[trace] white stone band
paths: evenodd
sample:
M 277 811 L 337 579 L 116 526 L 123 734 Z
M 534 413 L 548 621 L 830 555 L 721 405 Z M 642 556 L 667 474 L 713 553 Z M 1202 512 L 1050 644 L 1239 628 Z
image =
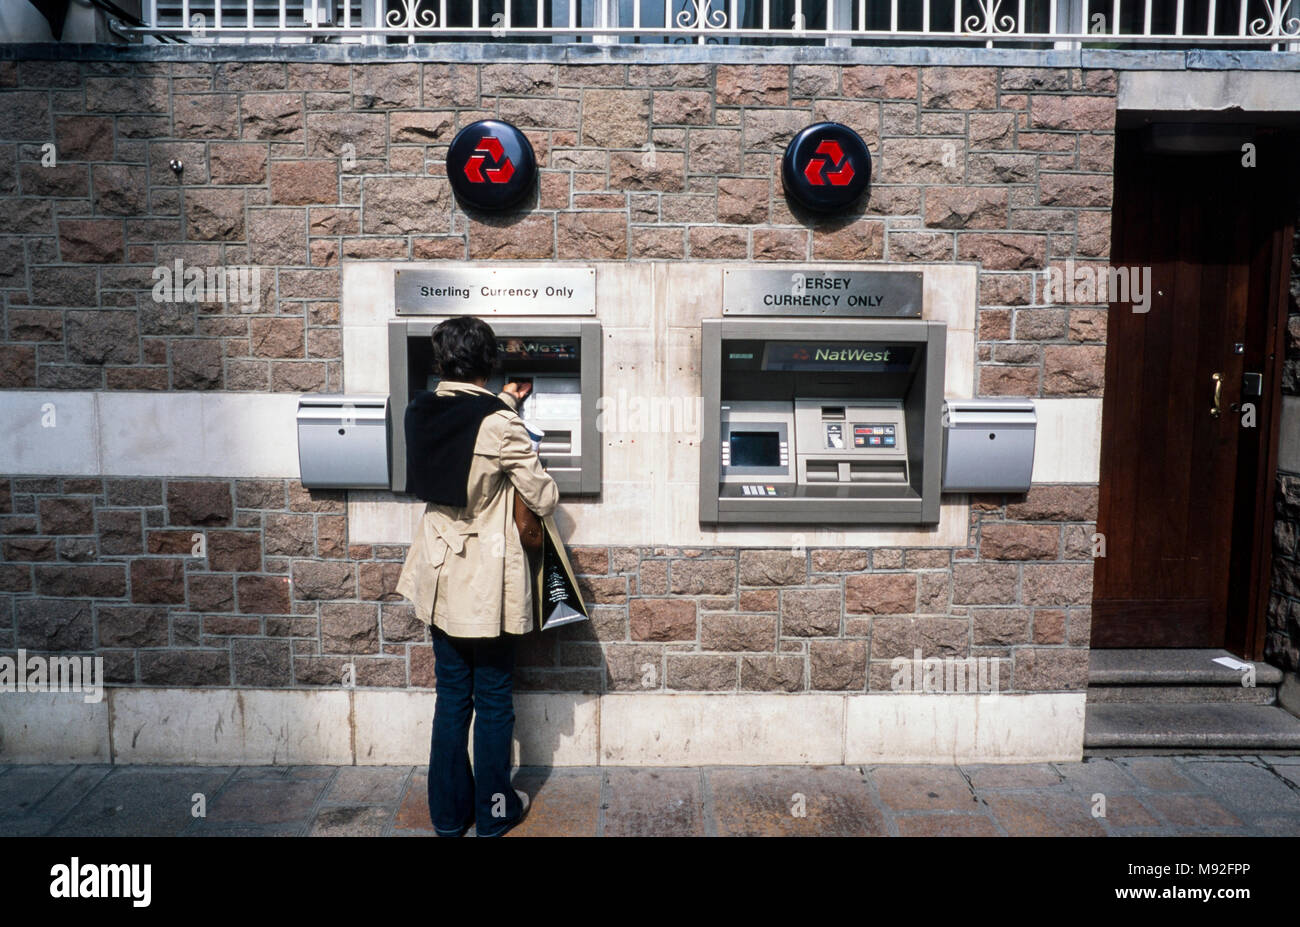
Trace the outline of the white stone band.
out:
M 1016 694 L 873 694 L 517 693 L 514 762 L 521 765 L 566 766 L 836 765 L 866 763 L 1022 763 L 1079 761 L 1082 755 L 1085 692 Z M 426 691 L 109 688 L 103 701 L 87 705 L 79 693 L 2 693 L 0 762 L 219 765 L 422 765 L 427 763 L 435 694 Z

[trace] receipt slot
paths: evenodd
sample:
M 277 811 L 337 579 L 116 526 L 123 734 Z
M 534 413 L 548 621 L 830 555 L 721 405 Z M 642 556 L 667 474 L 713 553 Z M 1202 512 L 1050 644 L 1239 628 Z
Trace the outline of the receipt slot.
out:
M 539 456 L 563 495 L 594 495 L 600 492 L 602 447 L 597 428 L 596 405 L 600 395 L 601 325 L 595 320 L 547 321 L 501 318 L 486 318 L 498 338 L 498 366 L 485 387 L 497 393 L 507 381 L 530 379 L 534 388 L 518 410 L 526 423 L 544 433 L 539 442 Z M 433 371 L 430 335 L 441 319 L 421 318 L 389 321 L 390 391 L 395 424 L 392 430 L 392 491 L 406 492 L 406 458 L 405 433 L 400 424 L 406 406 L 419 392 L 436 388 L 439 379 Z
M 701 448 L 700 519 L 702 523 L 864 524 L 877 523 L 933 524 L 939 521 L 945 324 L 918 320 L 808 319 L 722 319 L 702 322 L 703 429 Z

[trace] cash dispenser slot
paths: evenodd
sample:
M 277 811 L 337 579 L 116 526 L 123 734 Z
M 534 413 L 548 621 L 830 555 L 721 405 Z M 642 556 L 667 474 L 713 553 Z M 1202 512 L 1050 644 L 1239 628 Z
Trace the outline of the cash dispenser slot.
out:
M 706 524 L 749 523 L 858 524 L 884 523 L 933 524 L 938 522 L 942 452 L 942 398 L 946 328 L 941 322 L 888 319 L 707 319 L 702 326 L 703 434 L 701 446 L 700 520 Z
M 841 481 L 840 472 L 840 465 L 834 461 L 810 461 L 805 464 L 804 477 L 806 481 L 813 482 L 825 481 L 830 482 L 837 482 Z
M 539 454 L 544 457 L 569 456 L 573 455 L 573 432 L 565 431 L 547 430 L 539 443 Z
M 907 481 L 906 465 L 883 465 L 863 463 L 851 463 L 849 467 L 849 480 L 856 482 L 883 483 L 903 483 Z
M 596 404 L 600 396 L 601 324 L 594 320 L 546 320 L 485 317 L 498 339 L 498 366 L 484 387 L 497 394 L 507 382 L 529 380 L 533 387 L 518 408 L 519 415 L 538 437 L 538 454 L 563 495 L 594 495 L 600 492 L 602 445 L 597 428 Z M 432 369 L 432 350 L 429 337 L 441 318 L 403 318 L 389 322 L 390 388 L 394 421 L 399 424 L 407 403 L 422 391 L 436 389 L 439 379 Z M 392 429 L 393 452 L 391 490 L 406 491 L 405 436 L 400 424 Z

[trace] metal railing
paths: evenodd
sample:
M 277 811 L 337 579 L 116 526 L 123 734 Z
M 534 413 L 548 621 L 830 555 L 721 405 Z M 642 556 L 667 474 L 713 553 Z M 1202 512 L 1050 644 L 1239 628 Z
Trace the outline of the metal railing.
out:
M 894 44 L 1005 46 L 1031 48 L 1225 47 L 1300 51 L 1300 0 L 145 0 L 144 26 L 116 25 L 119 32 L 148 40 L 170 39 L 191 42 L 342 42 L 375 44 L 423 41 L 505 41 L 622 43 L 809 44 L 843 45 Z

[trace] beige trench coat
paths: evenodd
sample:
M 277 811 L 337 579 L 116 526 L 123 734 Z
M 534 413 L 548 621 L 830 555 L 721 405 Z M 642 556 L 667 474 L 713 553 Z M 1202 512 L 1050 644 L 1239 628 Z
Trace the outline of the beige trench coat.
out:
M 499 410 L 485 417 L 480 425 L 469 473 L 466 508 L 427 504 L 398 580 L 396 591 L 415 604 L 417 617 L 455 637 L 494 637 L 503 632 L 522 635 L 533 628 L 533 601 L 528 563 L 513 517 L 515 492 L 521 494 L 527 506 L 544 518 L 555 510 L 559 496 L 555 482 L 545 471 L 518 414 Z M 489 391 L 472 383 L 443 381 L 436 392 L 464 391 L 492 395 Z M 499 396 L 512 410 L 517 405 L 513 396 L 502 392 Z

